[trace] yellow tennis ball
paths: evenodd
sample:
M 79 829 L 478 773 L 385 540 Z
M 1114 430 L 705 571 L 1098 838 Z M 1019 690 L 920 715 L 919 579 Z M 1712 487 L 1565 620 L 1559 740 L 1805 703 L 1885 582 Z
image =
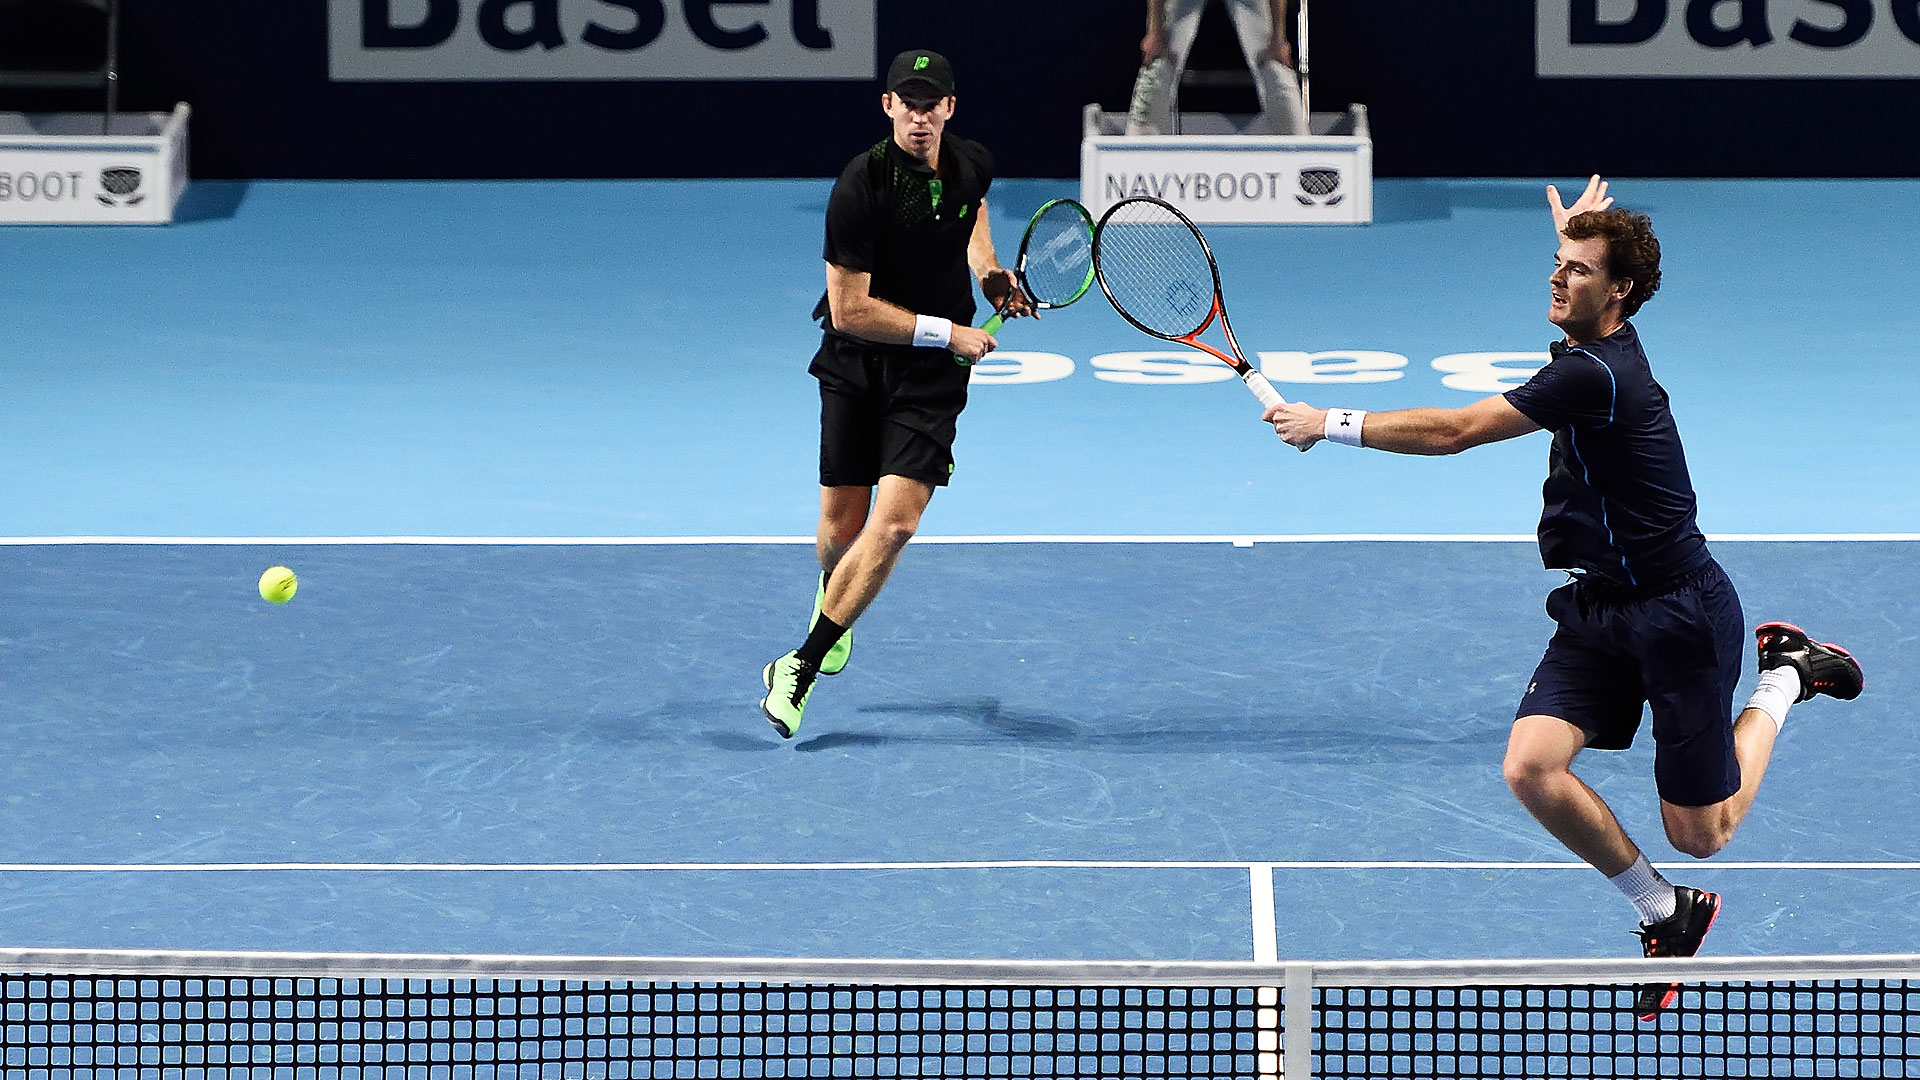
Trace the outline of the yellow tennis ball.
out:
M 297 588 L 297 578 L 293 571 L 284 566 L 272 566 L 262 574 L 259 583 L 259 592 L 263 599 L 276 604 L 285 603 L 293 597 Z

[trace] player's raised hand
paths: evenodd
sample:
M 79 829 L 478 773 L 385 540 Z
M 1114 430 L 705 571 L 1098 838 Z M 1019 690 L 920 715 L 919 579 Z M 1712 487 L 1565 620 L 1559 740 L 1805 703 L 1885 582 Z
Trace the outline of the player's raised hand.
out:
M 1585 212 L 1603 210 L 1611 206 L 1614 200 L 1607 194 L 1608 184 L 1596 173 L 1590 178 L 1584 191 L 1571 206 L 1562 206 L 1560 193 L 1555 185 L 1548 185 L 1546 190 L 1549 206 L 1553 216 L 1556 234 L 1562 233 L 1571 218 Z
M 1272 425 L 1277 435 L 1288 444 L 1304 451 L 1323 439 L 1326 421 L 1326 411 L 1312 407 L 1302 402 L 1287 402 L 1268 408 L 1263 415 L 1263 419 Z

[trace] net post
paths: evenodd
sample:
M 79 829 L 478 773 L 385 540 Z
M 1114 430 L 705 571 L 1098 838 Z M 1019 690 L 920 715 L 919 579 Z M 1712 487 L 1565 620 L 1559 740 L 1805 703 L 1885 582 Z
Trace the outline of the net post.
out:
M 1282 1074 L 1289 1080 L 1311 1080 L 1311 1056 L 1313 1032 L 1313 969 L 1311 964 L 1295 964 L 1285 965 L 1282 1039 L 1283 1061 Z

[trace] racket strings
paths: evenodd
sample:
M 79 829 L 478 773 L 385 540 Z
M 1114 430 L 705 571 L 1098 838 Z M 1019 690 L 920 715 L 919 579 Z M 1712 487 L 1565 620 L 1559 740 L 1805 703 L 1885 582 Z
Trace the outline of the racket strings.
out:
M 1052 307 L 1064 306 L 1084 293 L 1093 281 L 1092 237 L 1089 223 L 1083 212 L 1075 206 L 1062 205 L 1047 211 L 1032 225 L 1024 267 L 1024 281 L 1033 300 Z
M 1102 222 L 1096 258 L 1099 276 L 1114 305 L 1136 323 L 1158 335 L 1175 338 L 1191 335 L 1203 327 L 1212 311 L 1216 288 L 1212 265 L 1201 238 L 1191 227 L 1153 202 L 1127 203 Z

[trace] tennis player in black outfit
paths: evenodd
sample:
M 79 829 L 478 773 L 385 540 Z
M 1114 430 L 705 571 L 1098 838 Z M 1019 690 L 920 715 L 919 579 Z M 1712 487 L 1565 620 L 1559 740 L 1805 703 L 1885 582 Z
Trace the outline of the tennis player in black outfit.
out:
M 880 104 L 893 126 L 889 137 L 853 159 L 838 178 L 828 202 L 825 249 L 827 289 L 814 313 L 825 333 L 810 368 L 821 392 L 820 515 L 816 541 L 822 573 L 808 635 L 803 644 L 764 667 L 762 712 L 786 739 L 797 731 L 816 677 L 843 670 L 852 645 L 851 626 L 882 588 L 936 488 L 949 482 L 957 419 L 966 404 L 970 367 L 996 345 L 994 337 L 972 326 L 975 281 L 992 304 L 1010 299 L 1009 317 L 1032 314 L 1030 305 L 995 256 L 985 195 L 993 179 L 993 159 L 982 145 L 945 133 L 957 102 L 950 63 L 936 52 L 912 49 L 893 58 Z
M 1702 859 L 1724 848 L 1751 806 L 1790 705 L 1821 693 L 1848 700 L 1862 691 L 1862 669 L 1843 648 L 1814 642 L 1790 623 L 1767 623 L 1757 627 L 1760 686 L 1736 718 L 1731 712 L 1746 636 L 1739 598 L 1696 525 L 1696 499 L 1666 393 L 1655 380 L 1631 318 L 1660 285 L 1659 246 L 1646 216 L 1612 207 L 1598 176 L 1569 209 L 1547 188 L 1559 238 L 1548 317 L 1565 335 L 1551 347 L 1551 361 L 1522 386 L 1461 409 L 1425 408 L 1372 413 L 1288 403 L 1265 414 L 1285 442 L 1304 449 L 1323 439 L 1407 454 L 1446 454 L 1544 429 L 1554 432 L 1539 537 L 1544 564 L 1573 578 L 1550 594 L 1546 608 L 1558 626 L 1520 702 L 1504 761 L 1504 777 L 1519 800 L 1559 841 L 1614 882 L 1636 906 L 1646 956 L 1693 956 L 1719 911 L 1718 895 L 1668 883 L 1653 869 L 1601 798 L 1570 771 L 1580 750 L 1628 748 L 1649 703 L 1656 750 L 1654 770 L 1667 837 L 1678 850 Z M 1678 984 L 1643 986 L 1637 1005 L 1644 1019 L 1672 1003 Z

